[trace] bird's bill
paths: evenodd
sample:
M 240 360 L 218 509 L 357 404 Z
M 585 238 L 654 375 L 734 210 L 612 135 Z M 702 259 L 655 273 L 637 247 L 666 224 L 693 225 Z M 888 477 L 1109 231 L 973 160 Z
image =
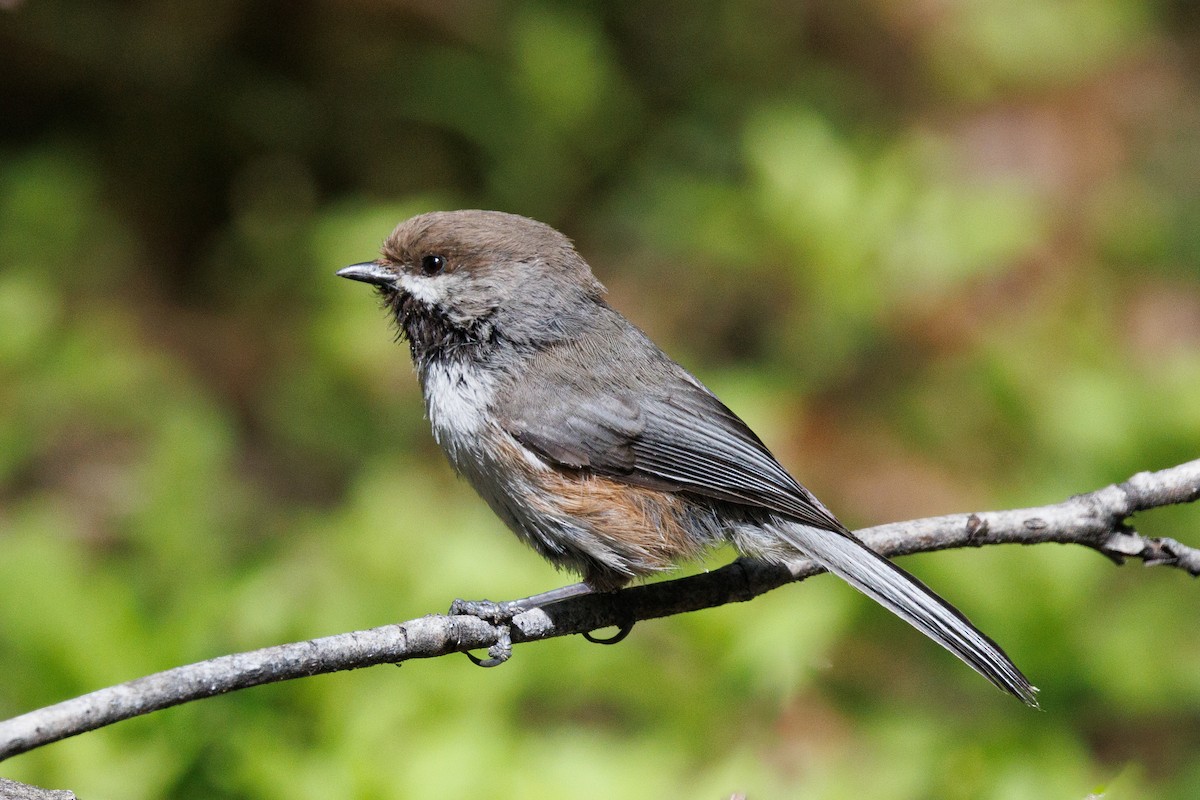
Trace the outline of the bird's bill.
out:
M 396 278 L 395 273 L 376 262 L 363 262 L 345 267 L 335 272 L 337 276 L 382 287 L 394 287 Z

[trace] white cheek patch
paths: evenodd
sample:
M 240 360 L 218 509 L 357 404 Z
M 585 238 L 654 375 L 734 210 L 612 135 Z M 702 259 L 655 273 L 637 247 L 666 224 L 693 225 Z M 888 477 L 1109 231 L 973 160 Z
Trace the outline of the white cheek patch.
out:
M 445 297 L 445 290 L 444 281 L 436 277 L 430 277 L 401 273 L 398 277 L 398 283 L 402 291 L 420 302 L 430 306 L 440 306 Z
M 478 315 L 471 303 L 464 303 L 464 297 L 470 294 L 469 278 L 455 274 L 445 274 L 433 276 L 416 275 L 403 273 L 398 276 L 399 288 L 419 302 L 440 312 L 455 323 L 466 324 L 473 322 Z

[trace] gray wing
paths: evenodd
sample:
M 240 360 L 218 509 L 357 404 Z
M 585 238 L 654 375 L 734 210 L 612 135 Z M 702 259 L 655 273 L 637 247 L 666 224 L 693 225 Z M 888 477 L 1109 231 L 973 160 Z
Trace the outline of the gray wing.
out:
M 572 344 L 539 355 L 518 389 L 499 408 L 502 424 L 519 442 L 553 464 L 570 469 L 580 469 L 635 484 L 689 493 L 770 510 L 818 528 L 841 532 L 847 531 L 815 497 L 791 477 L 744 422 L 692 376 L 661 353 L 639 333 L 623 336 L 622 364 L 587 358 L 589 351 Z

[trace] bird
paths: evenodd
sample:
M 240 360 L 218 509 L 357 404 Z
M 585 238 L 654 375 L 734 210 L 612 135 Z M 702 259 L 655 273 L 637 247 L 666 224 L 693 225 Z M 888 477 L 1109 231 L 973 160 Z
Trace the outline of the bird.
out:
M 782 466 L 752 429 L 697 378 L 671 358 L 605 300 L 606 291 L 568 237 L 543 222 L 500 211 L 460 210 L 423 213 L 401 222 L 384 241 L 377 259 L 340 268 L 335 275 L 375 286 L 400 339 L 407 341 L 434 438 L 453 466 L 518 538 L 555 566 L 581 575 L 578 592 L 611 592 L 730 542 L 741 556 L 778 565 L 813 560 L 930 637 L 1005 692 L 1036 708 L 1036 690 L 999 646 L 924 584 L 865 545 Z

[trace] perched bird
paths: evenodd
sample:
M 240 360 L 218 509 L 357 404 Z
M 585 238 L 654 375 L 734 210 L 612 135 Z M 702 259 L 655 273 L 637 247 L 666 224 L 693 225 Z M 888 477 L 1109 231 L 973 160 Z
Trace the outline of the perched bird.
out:
M 663 353 L 647 336 L 604 301 L 605 290 L 566 236 L 538 221 L 501 212 L 470 210 L 421 214 L 399 224 L 383 244 L 380 258 L 338 270 L 339 276 L 375 285 L 409 346 L 435 438 L 451 462 L 518 537 L 558 567 L 577 572 L 591 591 L 611 591 L 729 541 L 742 555 L 780 564 L 811 558 L 937 641 L 997 686 L 1035 707 L 1035 690 L 998 646 L 923 584 L 864 545 L 783 468 L 755 433 L 694 376 Z

